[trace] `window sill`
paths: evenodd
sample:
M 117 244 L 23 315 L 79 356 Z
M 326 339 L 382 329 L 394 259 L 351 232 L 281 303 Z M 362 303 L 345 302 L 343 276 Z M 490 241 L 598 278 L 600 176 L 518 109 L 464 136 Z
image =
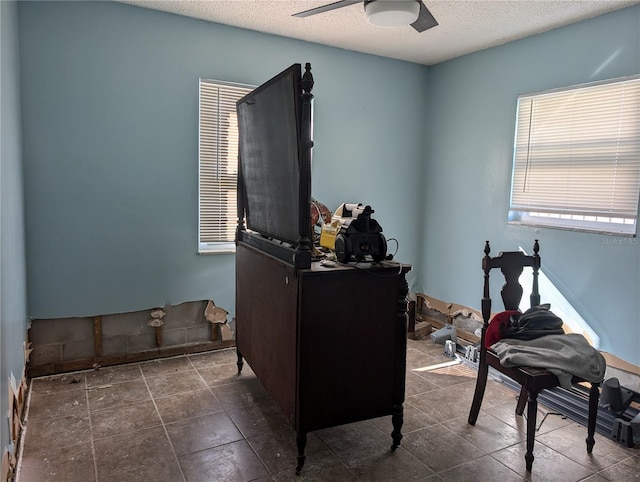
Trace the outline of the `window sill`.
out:
M 228 254 L 235 254 L 236 248 L 234 241 L 230 243 L 202 243 L 199 245 L 198 252 L 199 255 L 205 255 Z
M 515 225 L 532 227 L 537 228 L 543 228 L 587 233 L 598 234 L 621 237 L 622 238 L 632 238 L 633 241 L 626 243 L 615 243 L 618 244 L 632 244 L 630 245 L 640 244 L 640 242 L 635 233 L 625 233 L 625 232 L 609 230 L 604 227 L 593 227 L 577 226 L 555 225 L 543 223 L 538 223 L 531 221 L 508 221 L 508 225 Z

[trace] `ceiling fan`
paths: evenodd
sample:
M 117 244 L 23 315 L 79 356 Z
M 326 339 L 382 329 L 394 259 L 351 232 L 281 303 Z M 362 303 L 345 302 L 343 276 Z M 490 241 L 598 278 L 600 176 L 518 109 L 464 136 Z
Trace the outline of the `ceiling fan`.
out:
M 302 18 L 327 12 L 336 9 L 363 2 L 365 11 L 367 15 L 369 22 L 378 26 L 399 26 L 409 24 L 418 32 L 423 32 L 439 24 L 421 0 L 342 0 L 294 14 L 293 16 Z

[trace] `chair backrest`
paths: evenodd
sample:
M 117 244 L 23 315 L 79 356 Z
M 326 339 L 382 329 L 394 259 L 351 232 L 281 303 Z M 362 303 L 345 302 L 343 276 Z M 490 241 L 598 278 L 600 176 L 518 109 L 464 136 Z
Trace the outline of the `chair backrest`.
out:
M 517 310 L 523 295 L 523 289 L 519 281 L 520 276 L 523 271 L 524 267 L 532 267 L 533 275 L 532 291 L 530 295 L 531 306 L 536 306 L 540 304 L 540 296 L 538 290 L 538 274 L 540 266 L 539 245 L 538 240 L 534 240 L 533 255 L 526 255 L 520 251 L 501 252 L 495 257 L 490 257 L 490 243 L 486 241 L 482 266 L 484 273 L 484 289 L 482 301 L 482 312 L 485 330 L 488 325 L 491 313 L 491 302 L 489 284 L 490 271 L 495 268 L 500 268 L 505 280 L 501 293 L 503 304 L 505 310 Z

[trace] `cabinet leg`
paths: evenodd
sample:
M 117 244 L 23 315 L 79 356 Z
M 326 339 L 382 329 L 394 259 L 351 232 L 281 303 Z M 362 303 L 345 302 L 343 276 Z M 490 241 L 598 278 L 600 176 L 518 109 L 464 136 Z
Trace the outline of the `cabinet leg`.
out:
M 403 438 L 401 430 L 403 423 L 403 405 L 396 405 L 393 407 L 392 420 L 393 430 L 391 435 L 392 437 L 393 443 L 390 450 L 395 450 L 400 444 L 401 439 Z
M 237 365 L 238 369 L 237 374 L 240 375 L 244 364 L 242 355 L 238 349 L 236 349 L 237 357 Z
M 296 440 L 298 452 L 297 459 L 296 476 L 300 475 L 303 466 L 306 458 L 304 454 L 305 449 L 307 441 L 307 437 L 306 433 L 302 433 L 297 435 Z

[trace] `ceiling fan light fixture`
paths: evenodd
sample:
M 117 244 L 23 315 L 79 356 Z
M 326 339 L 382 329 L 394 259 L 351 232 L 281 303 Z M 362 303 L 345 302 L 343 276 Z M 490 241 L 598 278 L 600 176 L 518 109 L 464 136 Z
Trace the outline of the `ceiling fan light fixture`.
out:
M 365 9 L 369 23 L 376 26 L 385 27 L 396 27 L 409 25 L 417 20 L 420 9 L 420 3 L 415 0 L 376 0 L 365 3 Z

